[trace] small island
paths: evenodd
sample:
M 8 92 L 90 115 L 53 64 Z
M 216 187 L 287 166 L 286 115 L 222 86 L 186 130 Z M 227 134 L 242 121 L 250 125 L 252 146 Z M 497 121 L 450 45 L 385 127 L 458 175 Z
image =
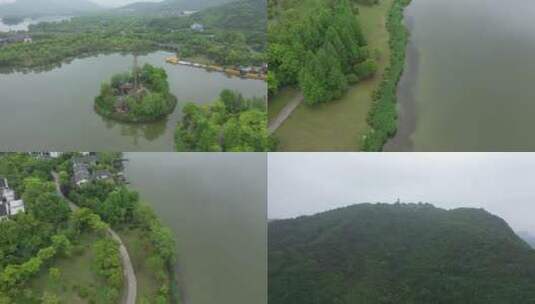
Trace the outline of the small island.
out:
M 169 85 L 167 79 L 167 74 L 163 68 L 157 68 L 149 64 L 145 64 L 142 68 L 137 68 L 137 59 L 135 59 L 134 67 L 131 73 L 125 73 L 117 74 L 112 77 L 110 82 L 104 82 L 101 87 L 100 95 L 95 98 L 95 103 L 94 107 L 96 112 L 105 117 L 123 122 L 139 123 L 156 121 L 163 118 L 173 112 L 177 103 L 177 98 L 169 92 Z

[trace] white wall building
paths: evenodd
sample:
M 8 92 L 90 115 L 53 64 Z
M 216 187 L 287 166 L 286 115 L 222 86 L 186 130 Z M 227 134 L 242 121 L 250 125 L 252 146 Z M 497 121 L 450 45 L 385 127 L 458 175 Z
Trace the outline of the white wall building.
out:
M 18 200 L 15 199 L 15 191 L 12 189 L 10 189 L 6 178 L 0 178 L 0 220 L 4 220 L 9 218 L 9 216 L 13 216 L 17 214 L 25 211 L 25 206 L 23 200 L 20 199 Z
M 24 202 L 21 200 L 15 200 L 7 203 L 9 207 L 9 215 L 12 216 L 22 212 L 25 212 Z

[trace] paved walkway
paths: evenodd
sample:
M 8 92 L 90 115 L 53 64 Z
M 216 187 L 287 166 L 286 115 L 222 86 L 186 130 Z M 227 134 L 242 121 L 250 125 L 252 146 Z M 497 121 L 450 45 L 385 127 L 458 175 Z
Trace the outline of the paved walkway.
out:
M 136 304 L 137 290 L 137 281 L 132 263 L 125 245 L 115 231 L 108 227 L 107 231 L 115 241 L 119 242 L 119 247 L 124 273 L 126 280 L 127 291 L 123 299 L 123 304 Z M 72 211 L 80 209 L 79 207 L 71 201 L 65 197 L 60 188 L 59 179 L 59 175 L 55 172 L 51 172 L 54 178 L 57 194 L 67 201 Z
M 269 122 L 268 129 L 269 134 L 273 134 L 282 124 L 291 114 L 301 103 L 303 101 L 303 97 L 301 93 L 299 93 L 296 97 L 287 104 L 279 113 L 276 118 Z

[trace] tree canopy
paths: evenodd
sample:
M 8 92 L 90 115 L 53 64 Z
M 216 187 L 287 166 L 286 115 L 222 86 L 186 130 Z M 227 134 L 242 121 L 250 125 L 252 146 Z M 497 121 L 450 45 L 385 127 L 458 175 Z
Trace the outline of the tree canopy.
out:
M 345 0 L 339 1 L 326 1 L 308 0 L 300 2 L 290 1 L 279 3 L 270 4 L 271 16 L 268 31 L 270 43 L 268 47 L 268 59 L 270 66 L 270 74 L 268 78 L 268 86 L 271 94 L 275 93 L 279 87 L 297 85 L 302 90 L 307 104 L 314 104 L 326 102 L 339 98 L 344 94 L 349 84 L 353 84 L 373 75 L 377 68 L 374 60 L 369 57 L 369 52 L 366 47 L 367 44 L 360 28 L 354 1 Z
M 535 252 L 511 230 L 505 221 L 481 209 L 464 208 L 451 210 L 443 210 L 428 204 L 361 204 L 304 217 L 270 222 L 268 227 L 269 243 L 269 302 L 281 304 L 320 303 L 393 303 L 471 303 L 478 304 L 529 303 L 535 300 Z
M 274 147 L 274 141 L 267 133 L 267 117 L 264 99 L 246 99 L 240 94 L 229 90 L 225 90 L 220 93 L 219 99 L 210 105 L 199 105 L 189 102 L 183 109 L 183 120 L 178 124 L 175 135 L 175 142 L 177 151 L 210 151 L 214 152 L 221 151 L 238 152 L 236 151 L 254 152 L 271 151 Z
M 101 87 L 100 95 L 95 98 L 95 110 L 102 115 L 118 120 L 132 122 L 143 122 L 157 120 L 173 112 L 177 103 L 176 97 L 170 93 L 167 78 L 167 74 L 163 68 L 157 68 L 149 64 L 145 64 L 142 68 L 135 67 L 131 73 L 127 73 L 117 74 L 112 77 L 110 82 L 103 83 Z

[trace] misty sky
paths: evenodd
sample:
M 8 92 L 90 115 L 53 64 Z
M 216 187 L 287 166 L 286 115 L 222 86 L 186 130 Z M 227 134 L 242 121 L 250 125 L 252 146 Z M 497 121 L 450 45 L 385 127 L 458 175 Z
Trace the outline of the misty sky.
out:
M 93 2 L 98 4 L 102 6 L 113 7 L 118 7 L 129 4 L 137 2 L 159 2 L 163 0 L 90 0 Z
M 163 0 L 89 0 L 91 1 L 105 7 L 117 7 L 137 2 L 159 2 Z M 15 2 L 15 0 L 0 0 L 0 4 Z
M 268 159 L 268 217 L 272 219 L 285 218 L 320 212 L 356 203 L 369 202 L 394 202 L 398 197 L 404 202 L 428 202 L 442 208 L 471 207 L 483 208 L 503 218 L 517 231 L 529 231 L 535 234 L 535 153 L 372 153 L 270 153 Z

